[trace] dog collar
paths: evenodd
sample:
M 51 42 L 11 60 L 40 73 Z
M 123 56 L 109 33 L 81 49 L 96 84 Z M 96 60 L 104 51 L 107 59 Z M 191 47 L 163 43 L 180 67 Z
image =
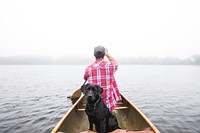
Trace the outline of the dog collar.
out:
M 97 103 L 101 100 L 100 96 L 98 99 L 94 104 L 94 109 L 96 109 L 96 107 Z

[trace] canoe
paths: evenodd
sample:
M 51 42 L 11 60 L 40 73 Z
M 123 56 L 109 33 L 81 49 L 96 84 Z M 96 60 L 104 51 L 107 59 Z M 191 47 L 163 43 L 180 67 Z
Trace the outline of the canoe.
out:
M 157 129 L 149 119 L 132 103 L 122 94 L 122 101 L 117 103 L 117 105 L 114 110 L 113 113 L 117 118 L 119 125 L 120 129 L 113 132 L 114 133 L 159 133 L 158 129 Z M 88 131 L 89 124 L 87 116 L 85 112 L 85 110 L 86 102 L 85 97 L 80 91 L 76 91 L 75 97 L 72 97 L 72 103 L 74 103 L 72 107 L 71 108 L 58 123 L 52 131 L 51 133 L 93 133 L 95 132 Z M 77 96 L 77 92 L 79 96 Z

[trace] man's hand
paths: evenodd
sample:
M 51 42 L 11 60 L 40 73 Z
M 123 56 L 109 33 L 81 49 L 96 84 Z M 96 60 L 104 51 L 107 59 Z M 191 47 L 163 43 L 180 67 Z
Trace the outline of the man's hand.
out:
M 105 55 L 108 56 L 108 50 L 109 49 L 105 48 Z
M 105 54 L 109 61 L 113 61 L 116 62 L 116 61 L 108 52 L 108 50 L 109 49 L 105 48 Z

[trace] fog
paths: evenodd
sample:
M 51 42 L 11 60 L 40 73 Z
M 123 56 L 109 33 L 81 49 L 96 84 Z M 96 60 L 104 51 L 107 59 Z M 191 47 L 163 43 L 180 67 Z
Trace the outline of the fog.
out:
M 92 63 L 95 59 L 94 57 L 72 56 L 56 58 L 57 59 L 50 57 L 52 56 L 14 56 L 10 57 L 0 57 L 0 65 L 86 65 Z M 200 65 L 200 54 L 196 54 L 194 55 L 183 59 L 176 57 L 167 56 L 162 58 L 154 57 L 115 57 L 115 58 L 119 64 L 126 65 Z
M 116 0 L 106 1 L 93 1 L 89 0 L 83 1 L 72 1 L 40 0 L 31 1 L 27 0 L 2 0 L 0 3 L 0 50 L 1 64 L 78 64 L 91 62 L 94 58 L 90 56 L 95 46 L 102 45 L 109 49 L 110 54 L 117 58 L 123 64 L 183 64 L 191 64 L 193 61 L 192 55 L 196 54 L 200 54 L 200 1 L 176 0 L 166 1 L 152 0 L 134 1 L 130 0 L 121 2 Z M 87 58 L 82 58 L 83 54 Z

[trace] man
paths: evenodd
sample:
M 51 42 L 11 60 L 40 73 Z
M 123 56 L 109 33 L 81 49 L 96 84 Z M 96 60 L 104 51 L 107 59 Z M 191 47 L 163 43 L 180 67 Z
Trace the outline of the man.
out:
M 90 65 L 85 69 L 84 79 L 88 81 L 88 83 L 95 84 L 101 86 L 104 90 L 101 96 L 102 96 L 104 103 L 106 104 L 110 111 L 112 111 L 116 105 L 117 101 L 121 101 L 121 97 L 116 81 L 114 77 L 114 73 L 117 71 L 118 67 L 118 65 L 115 59 L 109 54 L 107 49 L 106 49 L 102 46 L 96 46 L 94 49 L 94 55 L 96 59 L 96 61 Z M 105 55 L 107 57 L 109 61 L 105 61 L 104 58 Z

